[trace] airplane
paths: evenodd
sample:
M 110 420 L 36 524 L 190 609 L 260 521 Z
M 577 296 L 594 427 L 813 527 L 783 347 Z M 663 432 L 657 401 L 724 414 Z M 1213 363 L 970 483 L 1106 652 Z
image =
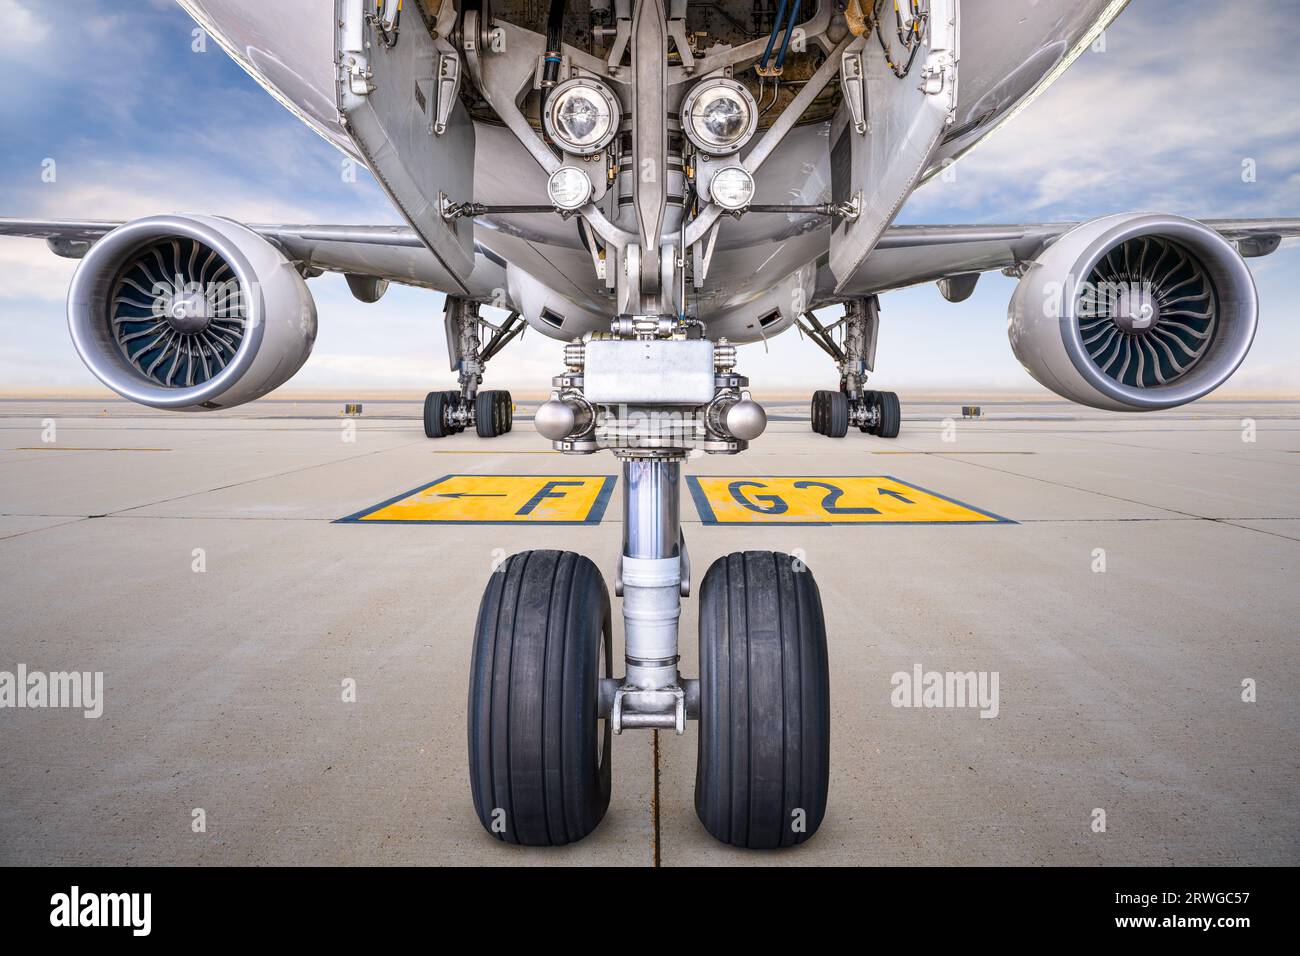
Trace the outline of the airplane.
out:
M 1199 221 L 1145 210 L 1076 223 L 896 226 L 894 219 L 911 193 L 1015 117 L 1097 40 L 1128 0 L 375 0 L 177 0 L 265 90 L 339 151 L 368 168 L 408 225 L 246 224 L 207 214 L 166 214 L 129 222 L 0 220 L 0 235 L 43 238 L 55 254 L 80 260 L 66 305 L 73 345 L 94 376 L 126 399 L 161 409 L 192 412 L 233 407 L 265 395 L 291 378 L 310 355 L 318 318 L 305 278 L 341 272 L 357 300 L 375 303 L 393 282 L 444 292 L 448 356 L 459 387 L 426 396 L 423 427 L 431 439 L 473 428 L 484 439 L 510 431 L 514 405 L 507 390 L 479 390 L 487 364 L 527 326 L 563 344 L 563 368 L 533 419 L 538 433 L 567 455 L 612 451 L 623 467 L 623 545 L 613 589 L 623 603 L 625 674 L 614 676 L 610 593 L 594 561 L 568 550 L 513 554 L 491 575 L 477 615 L 467 720 L 471 798 L 490 836 L 517 845 L 564 845 L 592 833 L 610 804 L 612 734 L 700 725 L 695 803 L 702 825 L 722 843 L 757 848 L 793 847 L 814 835 L 826 815 L 831 718 L 825 624 L 813 572 L 789 554 L 753 551 L 719 557 L 699 584 L 699 679 L 679 673 L 679 617 L 692 575 L 680 519 L 680 466 L 692 453 L 738 454 L 765 431 L 766 414 L 737 368 L 736 347 L 797 328 L 825 351 L 841 382 L 811 397 L 812 430 L 835 439 L 857 430 L 892 439 L 902 427 L 898 395 L 867 386 L 874 369 L 881 294 L 932 281 L 950 303 L 968 299 L 982 273 L 998 269 L 1019 279 L 1009 306 L 1009 344 L 1031 376 L 1061 397 L 1096 408 L 1131 412 L 1173 408 L 1207 395 L 1230 377 L 1251 348 L 1259 312 L 1247 261 L 1300 234 L 1300 219 Z M 508 310 L 496 325 L 479 314 L 484 305 Z M 813 313 L 838 305 L 843 316 L 827 323 Z

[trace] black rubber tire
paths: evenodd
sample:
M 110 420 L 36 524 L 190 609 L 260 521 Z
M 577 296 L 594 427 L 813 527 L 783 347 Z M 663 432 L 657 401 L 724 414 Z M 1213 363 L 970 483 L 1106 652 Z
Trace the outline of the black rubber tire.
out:
M 507 433 L 511 431 L 513 427 L 513 400 L 510 391 L 502 390 L 497 393 L 500 397 L 502 405 L 502 421 L 504 422 L 503 433 Z
M 452 432 L 445 424 L 446 392 L 429 392 L 425 399 L 423 420 L 426 437 L 433 439 L 444 437 Z
M 785 847 L 803 842 L 816 832 L 825 815 L 829 778 L 829 678 L 825 628 L 820 597 L 812 572 L 787 554 L 762 551 L 731 554 L 714 562 L 703 579 L 700 595 L 700 712 L 695 804 L 700 821 L 715 838 L 732 845 L 753 848 Z
M 901 422 L 901 405 L 897 394 L 892 392 L 878 392 L 879 424 L 875 433 L 880 437 L 889 439 L 896 438 L 900 432 Z
M 849 423 L 849 406 L 847 394 L 840 392 L 828 392 L 827 428 L 825 434 L 833 438 L 843 438 L 847 434 Z
M 811 406 L 811 422 L 813 431 L 818 434 L 827 435 L 829 400 L 830 392 L 825 390 L 817 390 L 813 396 Z
M 598 719 L 599 677 L 608 677 L 612 658 L 610 601 L 601 573 L 590 559 L 572 552 L 541 550 L 515 553 L 492 575 L 479 608 L 471 667 L 468 715 L 469 768 L 474 809 L 487 832 L 503 842 L 533 846 L 559 846 L 581 839 L 594 829 L 607 811 L 611 789 L 610 755 L 612 736 L 610 723 Z M 598 667 L 603 647 L 604 673 Z
M 489 390 L 478 392 L 475 401 L 475 425 L 478 436 L 482 438 L 492 438 L 502 434 L 501 405 L 496 391 Z

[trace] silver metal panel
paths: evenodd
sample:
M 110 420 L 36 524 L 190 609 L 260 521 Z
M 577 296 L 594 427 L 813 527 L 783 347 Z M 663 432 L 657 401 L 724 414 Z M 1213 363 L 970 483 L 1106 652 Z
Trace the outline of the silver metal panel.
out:
M 839 220 L 830 233 L 830 268 L 836 279 L 836 294 L 862 292 L 858 272 L 928 166 L 955 111 L 957 79 L 958 0 L 931 0 L 927 34 L 910 73 L 901 80 L 887 62 L 880 46 L 861 38 L 851 46 L 844 58 L 860 57 L 866 98 L 866 129 L 860 133 L 853 124 L 853 112 L 843 102 L 831 127 L 832 190 L 834 199 L 856 203 L 860 214 L 854 219 Z
M 612 405 L 659 404 L 703 405 L 711 401 L 714 394 L 714 369 L 713 344 L 706 339 L 677 341 L 663 340 L 594 340 L 587 343 L 584 392 L 588 400 L 596 404 Z
M 363 0 L 338 0 L 337 42 L 341 66 L 338 93 L 339 110 L 356 145 L 382 187 L 462 290 L 468 294 L 467 279 L 473 268 L 473 224 L 467 220 L 446 221 L 441 215 L 444 198 L 461 202 L 473 196 L 474 126 L 462 104 L 457 103 L 442 134 L 435 133 L 440 54 L 454 52 L 446 40 L 436 40 L 424 29 L 403 29 L 392 47 L 385 45 L 366 15 Z M 419 0 L 411 0 L 410 18 L 419 24 Z

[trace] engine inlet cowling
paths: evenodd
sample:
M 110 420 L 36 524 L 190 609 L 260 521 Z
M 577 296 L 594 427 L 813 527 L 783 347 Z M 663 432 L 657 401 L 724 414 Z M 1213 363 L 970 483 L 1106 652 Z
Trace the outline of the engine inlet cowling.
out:
M 1201 398 L 1227 380 L 1245 357 L 1254 338 L 1258 315 L 1257 294 L 1245 261 L 1225 239 L 1201 223 L 1179 217 L 1128 213 L 1081 224 L 1063 235 L 1030 265 L 1011 299 L 1008 330 L 1014 353 L 1034 378 L 1061 396 L 1091 407 L 1138 412 L 1173 407 Z
M 68 299 L 69 329 L 80 357 L 99 380 L 125 398 L 157 408 L 192 411 L 230 407 L 258 398 L 284 383 L 307 361 L 316 333 L 315 305 L 299 272 L 274 245 L 243 225 L 215 217 L 162 216 L 134 221 L 111 232 L 92 247 L 74 277 Z

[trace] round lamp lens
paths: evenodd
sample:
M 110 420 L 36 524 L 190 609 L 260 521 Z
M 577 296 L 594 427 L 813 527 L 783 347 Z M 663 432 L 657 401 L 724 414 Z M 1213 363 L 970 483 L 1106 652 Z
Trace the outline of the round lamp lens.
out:
M 707 141 L 719 147 L 727 147 L 734 143 L 746 129 L 748 119 L 745 104 L 729 90 L 719 89 L 705 94 L 698 99 L 695 108 L 695 120 L 698 133 Z
M 562 166 L 552 174 L 548 181 L 548 194 L 553 204 L 562 209 L 570 210 L 579 208 L 587 203 L 592 191 L 592 183 L 584 171 L 571 166 Z
M 576 147 L 587 147 L 598 141 L 608 127 L 610 118 L 608 111 L 595 95 L 585 90 L 574 90 L 564 96 L 556 112 L 557 126 L 562 138 Z
M 579 155 L 590 155 L 606 147 L 616 134 L 620 116 L 619 102 L 615 94 L 597 80 L 586 77 L 574 77 L 559 84 L 552 90 L 543 113 L 543 123 L 550 137 L 566 151 Z
M 712 199 L 718 205 L 727 210 L 738 210 L 750 204 L 754 194 L 754 182 L 752 176 L 740 166 L 730 166 L 718 171 L 714 176 L 709 186 Z
M 748 90 L 741 84 L 729 78 L 714 77 L 700 82 L 683 100 L 684 131 L 692 143 L 703 152 L 713 154 L 727 154 L 741 149 L 755 133 L 758 121 L 757 106 Z

